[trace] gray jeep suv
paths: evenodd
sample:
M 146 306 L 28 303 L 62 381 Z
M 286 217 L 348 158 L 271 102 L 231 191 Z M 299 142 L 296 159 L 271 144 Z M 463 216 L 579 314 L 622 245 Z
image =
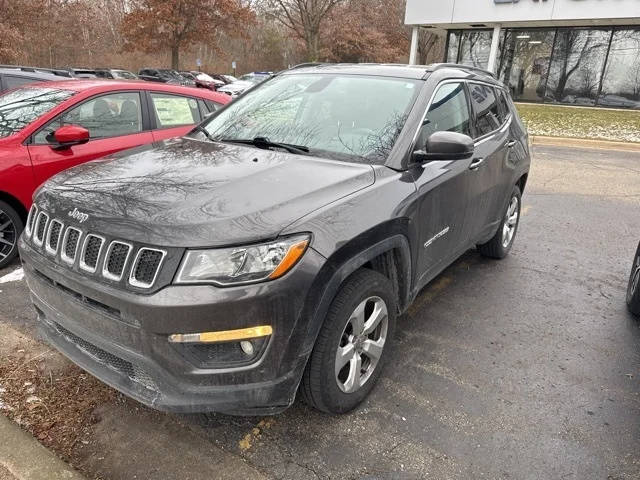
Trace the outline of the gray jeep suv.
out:
M 151 407 L 171 411 L 258 414 L 281 412 L 293 403 L 297 392 L 310 404 L 325 412 L 340 413 L 354 409 L 375 386 L 392 342 L 396 318 L 406 310 L 420 290 L 465 251 L 476 246 L 481 254 L 498 259 L 507 255 L 513 244 L 530 163 L 527 135 L 505 87 L 486 72 L 456 65 L 407 66 L 387 65 L 314 65 L 284 71 L 211 116 L 184 138 L 157 143 L 79 166 L 53 177 L 37 191 L 19 247 L 33 300 L 44 335 L 60 351 L 104 382 Z

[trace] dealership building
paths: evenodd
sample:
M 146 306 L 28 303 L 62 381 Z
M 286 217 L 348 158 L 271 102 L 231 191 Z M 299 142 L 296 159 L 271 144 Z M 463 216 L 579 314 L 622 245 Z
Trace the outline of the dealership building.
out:
M 492 71 L 509 86 L 514 99 L 518 101 L 640 109 L 640 0 L 407 0 L 405 23 L 413 27 L 410 63 L 416 63 L 418 51 L 420 28 L 446 35 L 445 61 L 475 66 Z

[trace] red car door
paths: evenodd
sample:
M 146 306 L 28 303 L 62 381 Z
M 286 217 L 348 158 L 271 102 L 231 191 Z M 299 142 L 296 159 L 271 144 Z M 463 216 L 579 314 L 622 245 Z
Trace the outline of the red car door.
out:
M 55 174 L 73 166 L 123 150 L 153 142 L 153 137 L 150 131 L 144 131 L 143 124 L 140 92 L 123 91 L 104 94 L 86 100 L 59 115 L 36 133 L 28 147 L 33 168 L 35 183 L 39 185 Z M 90 131 L 90 138 L 87 143 L 58 150 L 53 133 L 63 125 L 79 125 Z
M 154 140 L 162 140 L 185 135 L 192 129 L 195 124 L 199 123 L 202 119 L 197 99 L 177 94 L 160 92 L 150 92 L 151 110 L 155 118 L 157 128 L 152 131 Z

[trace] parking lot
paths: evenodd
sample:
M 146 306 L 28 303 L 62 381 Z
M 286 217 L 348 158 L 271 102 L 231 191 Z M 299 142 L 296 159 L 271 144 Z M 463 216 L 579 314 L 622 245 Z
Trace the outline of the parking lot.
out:
M 241 478 L 306 479 L 447 479 L 451 478 L 552 479 L 640 479 L 640 322 L 625 311 L 624 296 L 632 258 L 640 237 L 640 153 L 535 146 L 530 181 L 523 200 L 523 218 L 512 254 L 502 262 L 486 260 L 471 250 L 426 288 L 399 323 L 393 353 L 377 388 L 361 408 L 346 416 L 332 417 L 313 411 L 299 401 L 284 414 L 272 417 L 188 416 L 153 412 L 83 377 L 52 351 L 36 342 L 35 315 L 29 304 L 27 287 L 16 272 L 18 262 L 0 272 L 0 331 L 7 332 L 0 341 L 0 363 L 10 364 L 20 358 L 6 379 L 32 370 L 30 378 L 51 373 L 48 394 L 38 406 L 40 424 L 66 407 L 63 395 L 50 394 L 56 387 L 53 377 L 78 378 L 69 394 L 92 396 L 91 417 L 79 416 L 78 435 L 47 439 L 46 428 L 38 426 L 44 440 L 89 477 L 113 479 L 184 479 Z M 11 407 L 11 400 L 0 395 L 0 406 Z

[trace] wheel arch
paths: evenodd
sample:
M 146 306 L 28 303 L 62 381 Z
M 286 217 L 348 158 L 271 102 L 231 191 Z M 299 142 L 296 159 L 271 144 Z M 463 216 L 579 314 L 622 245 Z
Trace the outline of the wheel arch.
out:
M 410 233 L 409 219 L 394 219 L 359 235 L 342 246 L 331 255 L 315 279 L 306 302 L 304 315 L 309 319 L 304 351 L 310 353 L 332 302 L 345 280 L 360 268 L 368 268 L 383 274 L 393 283 L 400 313 L 408 308 L 411 298 L 413 279 L 413 259 Z
M 12 195 L 4 191 L 0 191 L 0 200 L 5 202 L 11 206 L 19 215 L 24 225 L 26 222 L 28 212 L 26 208 L 19 199 Z
M 527 183 L 528 177 L 528 172 L 520 176 L 515 184 L 519 187 L 521 194 L 524 194 L 524 191 Z

